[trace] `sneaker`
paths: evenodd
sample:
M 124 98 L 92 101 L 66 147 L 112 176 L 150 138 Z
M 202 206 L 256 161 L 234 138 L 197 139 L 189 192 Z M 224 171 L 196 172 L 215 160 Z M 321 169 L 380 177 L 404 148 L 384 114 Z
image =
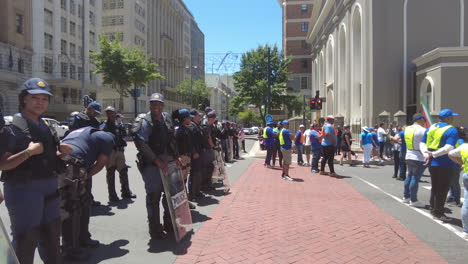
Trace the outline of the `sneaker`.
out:
M 339 176 L 335 173 L 330 173 L 329 176 L 332 177 L 338 178 Z
M 322 175 L 326 175 L 328 174 L 324 171 L 320 171 L 320 173 L 318 174 Z
M 285 180 L 287 179 L 285 175 L 282 175 L 282 179 Z
M 306 166 L 309 167 L 310 165 L 310 163 L 306 163 Z
M 268 165 L 266 166 L 270 169 L 273 169 L 274 167 L 275 166 Z
M 317 170 L 311 170 L 312 173 L 319 173 L 319 171 Z
M 412 202 L 411 200 L 410 205 L 410 206 L 418 208 L 425 208 L 425 205 L 419 201 Z
M 392 178 L 397 178 L 397 176 L 395 175 L 393 175 Z
M 435 216 L 434 214 L 434 219 L 439 220 L 443 222 L 450 222 L 451 220 L 450 218 L 443 214 L 441 215 Z
M 406 204 L 409 204 L 410 202 L 410 198 L 403 198 L 402 202 Z
M 286 175 L 285 174 L 284 179 L 285 179 L 289 181 L 293 181 L 293 180 L 290 176 Z

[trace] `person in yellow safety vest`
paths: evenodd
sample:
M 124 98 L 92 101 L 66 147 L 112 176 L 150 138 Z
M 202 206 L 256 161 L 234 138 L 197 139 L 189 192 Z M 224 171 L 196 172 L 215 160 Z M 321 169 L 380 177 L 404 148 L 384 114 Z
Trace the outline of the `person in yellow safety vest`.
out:
M 273 128 L 274 122 L 270 120 L 267 124 L 267 126 L 263 131 L 263 137 L 267 152 L 264 165 L 268 167 L 269 168 L 273 168 L 273 166 L 271 166 L 271 159 L 272 155 L 275 145 L 274 137 L 276 136 L 274 133 Z
M 449 158 L 453 160 L 456 163 L 462 166 L 464 170 L 463 179 L 463 183 L 465 191 L 465 201 L 462 207 L 461 214 L 462 223 L 463 229 L 463 237 L 468 240 L 468 202 L 466 202 L 468 198 L 468 143 L 464 143 L 455 149 L 449 152 Z M 466 139 L 466 133 L 465 136 Z
M 456 175 L 452 182 L 446 202 L 449 203 L 454 203 L 456 206 L 461 207 L 462 203 L 460 199 L 461 197 L 460 175 L 462 171 L 462 167 L 458 166 Z M 455 148 L 457 148 L 461 145 L 465 143 L 465 132 L 462 126 L 461 128 L 457 128 L 459 133 L 459 138 L 455 146 Z
M 423 208 L 426 206 L 418 200 L 417 196 L 419 181 L 425 168 L 424 165 L 424 156 L 420 149 L 420 144 L 426 130 L 423 126 L 425 122 L 424 116 L 419 113 L 413 114 L 413 124 L 405 129 L 402 134 L 402 138 L 406 147 L 406 153 L 405 157 L 407 168 L 407 175 L 404 182 L 403 202 L 409 204 L 414 207 Z
M 295 144 L 297 151 L 297 161 L 298 165 L 302 165 L 304 164 L 303 157 L 304 148 L 305 138 L 304 134 L 305 130 L 305 127 L 302 123 L 299 127 L 299 129 L 296 133 L 295 138 Z
M 283 163 L 282 178 L 286 180 L 293 181 L 293 180 L 289 175 L 289 169 L 292 159 L 292 142 L 294 138 L 294 134 L 292 134 L 289 130 L 289 122 L 286 120 L 282 121 L 283 129 L 280 131 L 279 138 L 281 149 L 281 151 L 283 155 Z
M 272 160 L 272 166 L 275 167 L 276 161 L 276 156 L 278 156 L 278 157 L 280 168 L 283 168 L 283 158 L 282 153 L 280 147 L 279 138 L 277 137 L 274 138 L 275 144 L 275 146 L 273 150 L 272 155 L 271 162 Z M 275 123 L 275 126 L 273 130 L 276 135 L 280 135 L 279 134 L 282 128 L 281 120 L 277 125 Z
M 444 222 L 451 221 L 444 213 L 444 206 L 449 188 L 457 172 L 457 164 L 448 157 L 448 153 L 455 148 L 456 143 L 458 139 L 458 130 L 452 125 L 454 122 L 454 117 L 460 115 L 452 112 L 450 109 L 442 109 L 439 114 L 440 122 L 436 123 L 426 130 L 420 145 L 420 149 L 425 157 L 425 165 L 430 165 L 429 169 L 431 177 L 431 194 L 430 199 L 431 213 L 435 218 Z

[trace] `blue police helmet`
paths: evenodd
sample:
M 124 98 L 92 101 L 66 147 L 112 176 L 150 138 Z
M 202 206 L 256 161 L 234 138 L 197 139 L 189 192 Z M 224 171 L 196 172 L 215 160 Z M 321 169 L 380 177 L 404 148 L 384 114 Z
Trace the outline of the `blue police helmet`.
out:
M 99 116 L 101 113 L 101 107 L 100 103 L 99 103 L 95 101 L 91 102 L 87 107 L 88 108 L 92 108 Z
M 193 118 L 195 116 L 187 109 L 181 109 L 179 110 L 178 111 L 178 118 L 181 119 L 189 117 L 189 118 Z
M 53 96 L 52 95 L 49 84 L 47 82 L 40 78 L 31 78 L 24 83 L 21 88 L 21 91 L 25 91 L 30 94 L 45 94 L 51 96 Z

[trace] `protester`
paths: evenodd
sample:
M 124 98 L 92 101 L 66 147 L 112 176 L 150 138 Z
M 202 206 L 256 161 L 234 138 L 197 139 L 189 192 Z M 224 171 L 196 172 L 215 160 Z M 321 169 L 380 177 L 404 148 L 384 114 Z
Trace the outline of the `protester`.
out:
M 379 127 L 377 131 L 378 142 L 379 148 L 379 158 L 381 159 L 378 161 L 382 163 L 385 159 L 383 156 L 384 152 L 385 144 L 387 133 L 385 130 L 384 125 L 384 123 L 380 123 Z
M 272 154 L 272 161 L 273 167 L 275 167 L 276 161 L 276 156 L 278 156 L 278 159 L 280 167 L 281 169 L 283 166 L 283 156 L 281 150 L 279 138 L 278 136 L 282 128 L 282 126 L 281 122 L 278 122 L 277 126 L 275 123 L 275 129 L 274 127 L 273 131 L 276 136 L 274 136 L 274 146 Z
M 304 136 L 304 150 L 306 157 L 306 166 L 310 166 L 311 159 L 310 161 L 311 148 L 310 135 L 312 129 L 313 131 L 313 124 L 310 124 L 310 125 L 309 129 L 305 130 L 303 134 Z
M 323 137 L 322 136 L 320 132 L 319 125 L 317 124 L 313 124 L 310 133 L 310 138 L 312 154 L 311 172 L 314 173 L 319 173 L 319 161 L 321 157 L 322 149 L 321 141 Z
M 267 151 L 267 155 L 266 156 L 264 165 L 268 167 L 269 168 L 273 168 L 273 166 L 271 166 L 271 159 L 274 148 L 275 141 L 274 140 L 274 135 L 273 128 L 274 122 L 270 120 L 267 124 L 267 126 L 263 131 L 263 136 Z
M 322 134 L 323 138 L 321 144 L 323 148 L 323 158 L 321 163 L 320 172 L 321 175 L 326 175 L 325 168 L 325 164 L 328 164 L 330 171 L 329 176 L 336 177 L 339 176 L 335 173 L 334 166 L 334 158 L 336 142 L 336 133 L 333 127 L 334 121 L 334 116 L 327 116 L 325 124 L 322 130 L 323 130 Z
M 294 139 L 294 135 L 288 130 L 289 126 L 289 122 L 286 120 L 282 121 L 283 129 L 280 131 L 279 138 L 281 149 L 283 156 L 283 160 L 282 179 L 293 181 L 293 180 L 289 175 L 289 168 L 292 161 L 292 140 Z
M 361 138 L 361 142 L 360 144 L 363 151 L 363 167 L 366 168 L 370 168 L 369 163 L 370 163 L 372 148 L 373 150 L 373 136 L 370 129 L 366 127 L 364 127 L 362 132 L 360 136 Z
M 298 165 L 302 165 L 304 164 L 303 157 L 305 136 L 304 135 L 305 127 L 302 123 L 299 127 L 299 130 L 296 132 L 295 137 L 295 144 L 297 151 L 297 161 Z
M 343 160 L 345 157 L 349 160 L 351 160 L 350 166 L 355 166 L 355 160 L 352 159 L 351 146 L 354 139 L 352 139 L 352 136 L 350 131 L 350 127 L 349 125 L 345 125 L 344 128 L 344 132 L 342 135 L 342 143 L 341 145 L 342 155 L 340 159 L 340 163 L 341 167 L 343 164 Z

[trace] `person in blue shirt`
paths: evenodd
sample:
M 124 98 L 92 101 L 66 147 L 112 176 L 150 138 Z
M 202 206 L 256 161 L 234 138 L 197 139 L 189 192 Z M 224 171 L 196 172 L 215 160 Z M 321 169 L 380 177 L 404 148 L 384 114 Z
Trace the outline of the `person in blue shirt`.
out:
M 275 144 L 274 137 L 276 136 L 273 130 L 274 121 L 271 121 L 267 123 L 267 127 L 264 130 L 263 135 L 267 153 L 265 160 L 265 165 L 269 168 L 273 168 L 273 166 L 271 166 L 271 160 L 272 154 L 274 150 Z
M 299 130 L 296 132 L 295 137 L 295 142 L 294 142 L 297 149 L 298 154 L 297 155 L 297 161 L 298 165 L 302 165 L 304 164 L 303 157 L 304 147 L 304 143 L 305 141 L 303 136 L 305 131 L 305 127 L 302 123 L 299 127 Z
M 361 140 L 360 146 L 363 151 L 363 167 L 366 168 L 370 168 L 369 164 L 371 159 L 371 155 L 373 147 L 373 135 L 370 129 L 371 128 L 363 127 L 363 131 L 360 136 Z
M 314 123 L 310 132 L 310 138 L 312 154 L 311 172 L 314 173 L 318 173 L 319 169 L 318 164 L 321 156 L 322 146 L 320 141 L 322 137 L 319 131 L 319 125 Z
M 289 130 L 289 123 L 286 119 L 282 122 L 283 128 L 280 132 L 279 136 L 282 154 L 283 154 L 283 163 L 282 178 L 286 180 L 292 181 L 293 180 L 289 175 L 289 168 L 292 161 L 292 142 L 294 138 L 294 134 L 292 134 Z
M 458 170 L 458 165 L 448 157 L 448 153 L 455 148 L 458 138 L 458 130 L 452 125 L 454 122 L 454 117 L 460 115 L 452 112 L 450 109 L 442 109 L 439 114 L 440 122 L 436 123 L 426 130 L 420 145 L 420 148 L 425 157 L 426 165 L 430 164 L 429 170 L 431 177 L 431 186 L 432 184 L 430 200 L 431 213 L 435 218 L 444 222 L 451 221 L 444 213 L 444 206 L 450 186 Z
M 337 142 L 336 135 L 337 135 L 333 126 L 334 122 L 334 116 L 327 116 L 325 125 L 324 125 L 322 134 L 323 138 L 321 144 L 323 148 L 323 158 L 321 162 L 320 173 L 322 175 L 326 175 L 325 168 L 325 164 L 328 164 L 330 171 L 330 176 L 335 177 L 339 176 L 334 172 L 334 163 L 335 147 Z
M 459 207 L 463 206 L 460 200 L 461 194 L 461 188 L 459 180 L 462 169 L 461 167 L 458 167 L 458 171 L 455 176 L 455 177 L 452 182 L 447 200 L 447 202 L 453 202 Z M 465 133 L 463 129 L 464 128 L 458 128 L 459 134 L 459 138 L 456 144 L 456 148 L 457 147 L 465 143 Z

